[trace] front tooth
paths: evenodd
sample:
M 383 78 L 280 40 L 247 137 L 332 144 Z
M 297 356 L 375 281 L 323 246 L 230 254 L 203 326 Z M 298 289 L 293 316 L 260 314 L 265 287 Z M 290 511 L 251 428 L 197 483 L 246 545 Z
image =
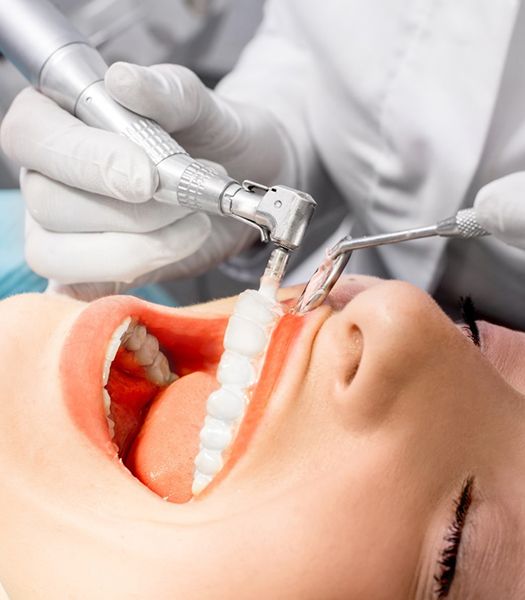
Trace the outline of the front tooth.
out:
M 115 329 L 108 344 L 106 351 L 104 362 L 102 380 L 103 378 L 103 386 L 106 386 L 109 376 L 111 365 L 121 344 L 121 339 L 127 330 L 131 322 L 131 317 L 128 317 Z
M 193 495 L 197 495 L 201 493 L 209 484 L 212 480 L 212 477 L 201 473 L 199 471 L 195 471 L 192 487 L 192 491 Z
M 154 361 L 159 351 L 159 343 L 156 337 L 150 334 L 147 334 L 143 344 L 141 346 L 137 351 L 135 351 L 134 355 L 138 364 L 142 366 L 150 366 Z
M 207 416 L 203 427 L 200 433 L 200 440 L 203 447 L 209 450 L 216 450 L 221 451 L 227 448 L 232 439 L 232 434 L 231 427 L 222 420 Z
M 111 399 L 109 394 L 107 390 L 103 387 L 103 402 L 105 414 L 108 425 L 109 431 L 112 438 L 113 438 L 115 431 L 115 424 L 111 416 Z
M 232 421 L 236 420 L 244 413 L 245 403 L 245 397 L 240 390 L 229 389 L 223 387 L 209 395 L 207 403 L 207 411 L 209 415 L 219 420 Z
M 275 286 L 266 289 L 261 282 L 261 291 L 248 290 L 241 295 L 228 322 L 224 337 L 224 352 L 218 365 L 217 378 L 222 387 L 211 394 L 207 402 L 207 415 L 200 433 L 200 450 L 196 458 L 192 492 L 194 496 L 199 495 L 210 483 L 223 466 L 222 454 L 231 445 L 248 403 L 250 389 L 256 382 L 258 369 L 261 357 L 266 348 L 274 324 L 282 313 L 280 305 L 275 300 Z
M 267 331 L 262 327 L 254 322 L 238 316 L 234 314 L 229 320 L 227 328 L 225 333 L 224 344 L 225 349 L 252 358 L 262 353 L 266 346 L 267 340 Z
M 103 404 L 106 417 L 110 417 L 111 415 L 110 411 L 111 405 L 111 399 L 109 393 L 107 389 L 103 388 Z
M 138 350 L 144 343 L 146 339 L 147 334 L 147 330 L 145 326 L 140 324 L 135 326 L 128 339 L 126 340 L 124 345 L 127 350 L 134 352 Z
M 219 383 L 226 385 L 236 385 L 240 387 L 248 387 L 254 384 L 256 379 L 256 372 L 254 367 L 248 357 L 229 351 L 225 351 L 222 356 L 218 367 L 217 376 Z
M 261 325 L 268 325 L 274 321 L 276 317 L 275 307 L 275 303 L 272 304 L 270 301 L 255 290 L 248 290 L 239 296 L 239 298 L 235 306 L 234 313 L 236 315 L 244 317 Z
M 195 464 L 199 472 L 200 472 L 204 475 L 213 476 L 221 469 L 223 464 L 222 457 L 220 452 L 206 449 L 201 449 L 195 460 Z

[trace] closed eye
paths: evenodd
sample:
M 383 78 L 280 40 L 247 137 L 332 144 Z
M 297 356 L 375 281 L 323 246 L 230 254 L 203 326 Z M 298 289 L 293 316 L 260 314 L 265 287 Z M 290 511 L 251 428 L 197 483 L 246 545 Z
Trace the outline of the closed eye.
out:
M 455 510 L 453 519 L 449 526 L 444 539 L 444 546 L 439 557 L 437 573 L 434 577 L 435 584 L 435 597 L 439 600 L 447 597 L 450 591 L 456 573 L 458 556 L 462 535 L 468 512 L 472 503 L 472 493 L 474 481 L 474 477 L 469 477 L 464 484 L 460 495 L 455 504 Z
M 468 336 L 477 347 L 481 347 L 480 332 L 477 323 L 477 312 L 473 301 L 470 296 L 460 298 L 461 313 L 463 321 L 463 326 Z

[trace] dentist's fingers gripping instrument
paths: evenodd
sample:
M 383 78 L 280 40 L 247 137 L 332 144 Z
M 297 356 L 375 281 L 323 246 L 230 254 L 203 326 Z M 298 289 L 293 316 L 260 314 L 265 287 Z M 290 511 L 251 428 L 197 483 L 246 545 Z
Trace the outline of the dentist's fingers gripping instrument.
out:
M 125 109 L 106 92 L 103 78 L 108 67 L 101 56 L 48 0 L 0 0 L 0 50 L 38 90 L 88 125 L 122 134 L 143 148 L 158 169 L 159 185 L 153 197 L 159 201 L 174 204 L 189 210 L 227 216 L 240 220 L 258 229 L 263 241 L 277 244 L 266 274 L 280 282 L 284 273 L 289 253 L 300 245 L 315 208 L 315 202 L 308 194 L 282 186 L 267 187 L 249 182 L 240 183 L 196 161 L 166 132 L 155 122 Z
M 309 281 L 297 303 L 295 309 L 296 313 L 305 313 L 316 308 L 322 304 L 342 274 L 354 250 L 435 236 L 468 239 L 488 235 L 490 234 L 477 223 L 474 209 L 459 210 L 454 216 L 443 220 L 434 225 L 391 233 L 363 237 L 354 239 L 350 236 L 345 236 L 327 251 L 327 256 L 325 260 L 316 271 Z

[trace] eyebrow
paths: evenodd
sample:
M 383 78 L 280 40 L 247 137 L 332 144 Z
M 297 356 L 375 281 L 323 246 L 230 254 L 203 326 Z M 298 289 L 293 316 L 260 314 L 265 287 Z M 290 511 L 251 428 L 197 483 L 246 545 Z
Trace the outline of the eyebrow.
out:
M 472 503 L 472 491 L 474 483 L 474 479 L 471 475 L 464 483 L 460 495 L 456 501 L 454 517 L 448 528 L 448 532 L 444 539 L 446 544 L 443 550 L 438 564 L 439 568 L 439 575 L 435 574 L 434 579 L 437 585 L 435 592 L 438 600 L 448 597 L 456 572 L 458 555 L 463 531 L 468 513 Z

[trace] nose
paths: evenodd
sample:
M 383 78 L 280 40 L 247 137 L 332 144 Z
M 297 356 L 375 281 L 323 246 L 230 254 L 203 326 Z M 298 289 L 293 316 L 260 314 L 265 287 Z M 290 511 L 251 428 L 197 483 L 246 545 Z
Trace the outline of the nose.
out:
M 408 283 L 389 281 L 370 288 L 355 297 L 337 316 L 338 322 L 334 325 L 340 330 L 354 333 L 357 328 L 361 337 L 361 352 L 354 376 L 340 395 L 341 408 L 354 427 L 369 427 L 381 422 L 399 408 L 400 399 L 410 397 L 426 401 L 429 387 L 440 385 L 440 377 L 446 377 L 446 362 L 452 360 L 447 355 L 447 351 L 462 343 L 462 338 L 453 324 L 432 299 L 424 292 Z

